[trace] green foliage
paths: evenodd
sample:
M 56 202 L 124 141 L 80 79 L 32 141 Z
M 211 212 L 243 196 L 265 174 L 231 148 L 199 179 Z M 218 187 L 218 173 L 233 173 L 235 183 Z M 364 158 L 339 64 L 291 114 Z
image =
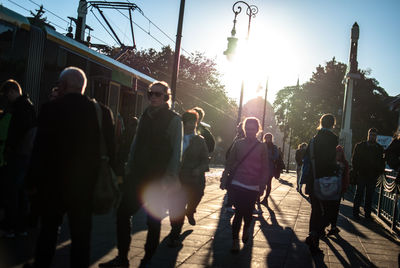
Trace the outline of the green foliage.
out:
M 274 105 L 274 109 L 279 127 L 284 133 L 288 133 L 287 125 L 293 129 L 293 147 L 302 142 L 308 142 L 316 132 L 320 116 L 326 113 L 330 113 L 336 116 L 336 124 L 335 133 L 339 133 L 342 119 L 341 117 L 345 87 L 343 81 L 346 71 L 346 65 L 336 61 L 334 58 L 323 67 L 318 65 L 310 80 L 302 85 L 286 87 L 278 92 Z M 379 131 L 379 135 L 391 135 L 395 129 L 396 125 L 396 114 L 390 111 L 385 103 L 385 99 L 388 95 L 375 79 L 366 77 L 369 72 L 360 70 L 361 78 L 356 81 L 353 92 L 352 118 L 351 125 L 353 136 L 353 145 L 357 142 L 366 138 L 367 130 L 372 127 L 376 127 Z

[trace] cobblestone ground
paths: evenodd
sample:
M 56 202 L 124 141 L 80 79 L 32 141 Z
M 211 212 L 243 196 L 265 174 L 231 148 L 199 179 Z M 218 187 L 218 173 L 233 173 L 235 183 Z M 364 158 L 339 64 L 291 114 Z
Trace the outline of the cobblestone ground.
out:
M 271 196 L 267 207 L 262 206 L 263 211 L 262 215 L 254 215 L 252 237 L 246 245 L 241 244 L 240 254 L 232 255 L 229 250 L 232 244 L 230 222 L 233 215 L 222 208 L 225 191 L 219 190 L 219 180 L 222 170 L 214 167 L 207 175 L 207 185 L 205 194 L 195 216 L 197 222 L 196 226 L 190 226 L 186 221 L 181 236 L 184 246 L 180 248 L 167 248 L 164 237 L 171 231 L 168 216 L 162 220 L 161 243 L 152 261 L 152 267 L 294 267 L 398 267 L 397 258 L 400 251 L 400 243 L 376 219 L 372 221 L 363 220 L 355 221 L 350 217 L 352 205 L 351 198 L 342 201 L 338 225 L 341 230 L 340 235 L 322 239 L 320 246 L 324 252 L 324 256 L 312 258 L 304 241 L 308 233 L 308 224 L 310 213 L 310 206 L 308 200 L 296 191 L 296 173 L 282 174 L 280 180 L 273 179 Z M 114 257 L 117 252 L 115 246 L 115 219 L 113 214 L 101 216 L 95 216 L 93 226 L 91 263 L 93 267 Z M 33 229 L 28 237 L 19 237 L 12 240 L 0 239 L 0 267 L 22 267 L 22 263 L 31 259 L 36 234 Z M 129 257 L 131 267 L 137 267 L 144 254 L 144 246 L 146 235 L 145 214 L 141 210 L 133 219 L 132 243 Z M 70 243 L 67 225 L 62 226 L 53 267 L 69 267 L 69 253 Z

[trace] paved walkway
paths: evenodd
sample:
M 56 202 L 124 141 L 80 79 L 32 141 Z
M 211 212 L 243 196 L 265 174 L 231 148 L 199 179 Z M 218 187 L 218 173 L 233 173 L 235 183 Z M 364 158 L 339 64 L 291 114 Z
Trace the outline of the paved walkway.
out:
M 170 230 L 168 217 L 162 221 L 161 244 L 152 262 L 153 267 L 251 267 L 398 267 L 397 258 L 400 251 L 400 243 L 376 221 L 360 220 L 356 222 L 350 218 L 352 203 L 347 200 L 342 202 L 337 226 L 341 229 L 339 236 L 326 238 L 322 240 L 320 245 L 324 252 L 324 257 L 312 258 L 304 241 L 308 233 L 308 224 L 310 213 L 310 206 L 307 200 L 296 192 L 295 188 L 296 177 L 294 173 L 284 174 L 280 180 L 273 179 L 272 190 L 268 208 L 263 206 L 263 215 L 254 215 L 254 224 L 252 230 L 252 238 L 244 247 L 242 243 L 240 254 L 232 255 L 229 250 L 232 244 L 230 222 L 233 215 L 224 210 L 222 206 L 225 191 L 219 190 L 219 179 L 222 169 L 214 169 L 208 174 L 206 192 L 195 216 L 197 222 L 197 226 L 190 226 L 186 221 L 182 232 L 183 248 L 169 249 L 165 244 L 164 239 Z M 106 261 L 116 256 L 115 241 L 115 228 L 113 215 L 95 216 L 93 227 L 92 250 L 92 267 L 97 267 L 98 263 Z M 26 238 L 19 238 L 12 240 L 0 239 L 0 267 L 21 267 L 23 262 L 30 259 L 35 233 Z M 144 254 L 144 246 L 146 235 L 145 214 L 142 210 L 134 219 L 130 255 L 131 267 L 137 267 Z M 70 244 L 67 225 L 63 224 L 59 243 L 54 261 L 54 267 L 69 267 L 68 257 Z M 8 259 L 9 264 L 5 266 L 4 262 Z

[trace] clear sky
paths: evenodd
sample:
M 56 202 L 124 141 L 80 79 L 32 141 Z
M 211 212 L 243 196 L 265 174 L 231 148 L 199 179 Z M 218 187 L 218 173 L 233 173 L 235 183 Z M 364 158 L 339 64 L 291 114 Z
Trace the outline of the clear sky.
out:
M 316 67 L 335 57 L 338 61 L 348 63 L 351 27 L 356 21 L 360 27 L 360 37 L 358 47 L 358 56 L 359 68 L 372 70 L 370 77 L 376 78 L 382 87 L 391 95 L 400 95 L 400 54 L 399 50 L 400 32 L 400 0 L 337 0 L 333 1 L 313 0 L 259 0 L 245 1 L 251 5 L 256 5 L 260 11 L 252 21 L 249 42 L 234 62 L 229 62 L 222 53 L 227 47 L 227 39 L 232 28 L 234 14 L 231 7 L 236 1 L 224 0 L 186 0 L 182 42 L 183 54 L 199 51 L 216 60 L 219 70 L 223 75 L 223 81 L 231 98 L 238 98 L 241 80 L 245 78 L 245 101 L 257 95 L 264 95 L 263 91 L 257 90 L 260 85 L 264 90 L 267 78 L 269 85 L 268 100 L 272 102 L 277 91 L 286 86 L 295 85 L 298 78 L 301 84 L 309 80 Z M 118 0 L 135 3 L 141 8 L 145 16 L 169 36 L 173 41 L 176 37 L 180 0 Z M 43 4 L 44 8 L 65 19 L 69 16 L 76 17 L 79 0 L 0 0 L 1 4 L 23 15 L 28 15 L 28 10 L 36 9 L 38 4 Z M 158 51 L 164 45 L 170 44 L 173 49 L 175 44 L 139 13 L 134 11 L 134 20 L 144 31 L 135 24 L 134 29 L 137 48 L 154 48 Z M 130 45 L 130 31 L 128 20 L 117 11 L 105 10 L 106 15 L 125 44 Z M 116 44 L 97 21 L 94 14 L 99 17 L 98 11 L 88 12 L 87 24 L 94 28 L 93 35 L 111 45 Z M 237 36 L 243 42 L 247 31 L 248 17 L 243 11 L 238 15 Z M 56 27 L 59 32 L 65 33 L 68 23 L 48 12 L 44 15 L 52 22 L 62 28 Z M 145 32 L 150 32 L 158 41 L 154 39 Z M 101 42 L 93 38 L 92 42 Z M 244 41 L 240 46 L 245 47 Z

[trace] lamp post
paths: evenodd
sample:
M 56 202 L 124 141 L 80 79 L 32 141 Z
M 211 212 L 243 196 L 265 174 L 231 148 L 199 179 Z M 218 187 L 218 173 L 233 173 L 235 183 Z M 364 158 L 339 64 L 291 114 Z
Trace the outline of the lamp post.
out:
M 246 42 L 249 38 L 251 22 L 251 19 L 255 17 L 258 12 L 258 7 L 254 5 L 250 5 L 243 1 L 238 1 L 233 4 L 232 9 L 234 13 L 233 27 L 231 31 L 231 37 L 227 37 L 228 43 L 228 48 L 223 54 L 227 56 L 228 60 L 231 60 L 235 52 L 237 44 L 238 39 L 235 37 L 236 33 L 236 26 L 237 18 L 238 14 L 240 14 L 242 10 L 243 5 L 246 9 L 246 14 L 249 18 L 248 22 L 248 26 L 246 40 Z M 242 80 L 240 98 L 239 104 L 237 124 L 239 124 L 241 120 L 242 107 L 243 99 L 244 84 L 244 80 Z

